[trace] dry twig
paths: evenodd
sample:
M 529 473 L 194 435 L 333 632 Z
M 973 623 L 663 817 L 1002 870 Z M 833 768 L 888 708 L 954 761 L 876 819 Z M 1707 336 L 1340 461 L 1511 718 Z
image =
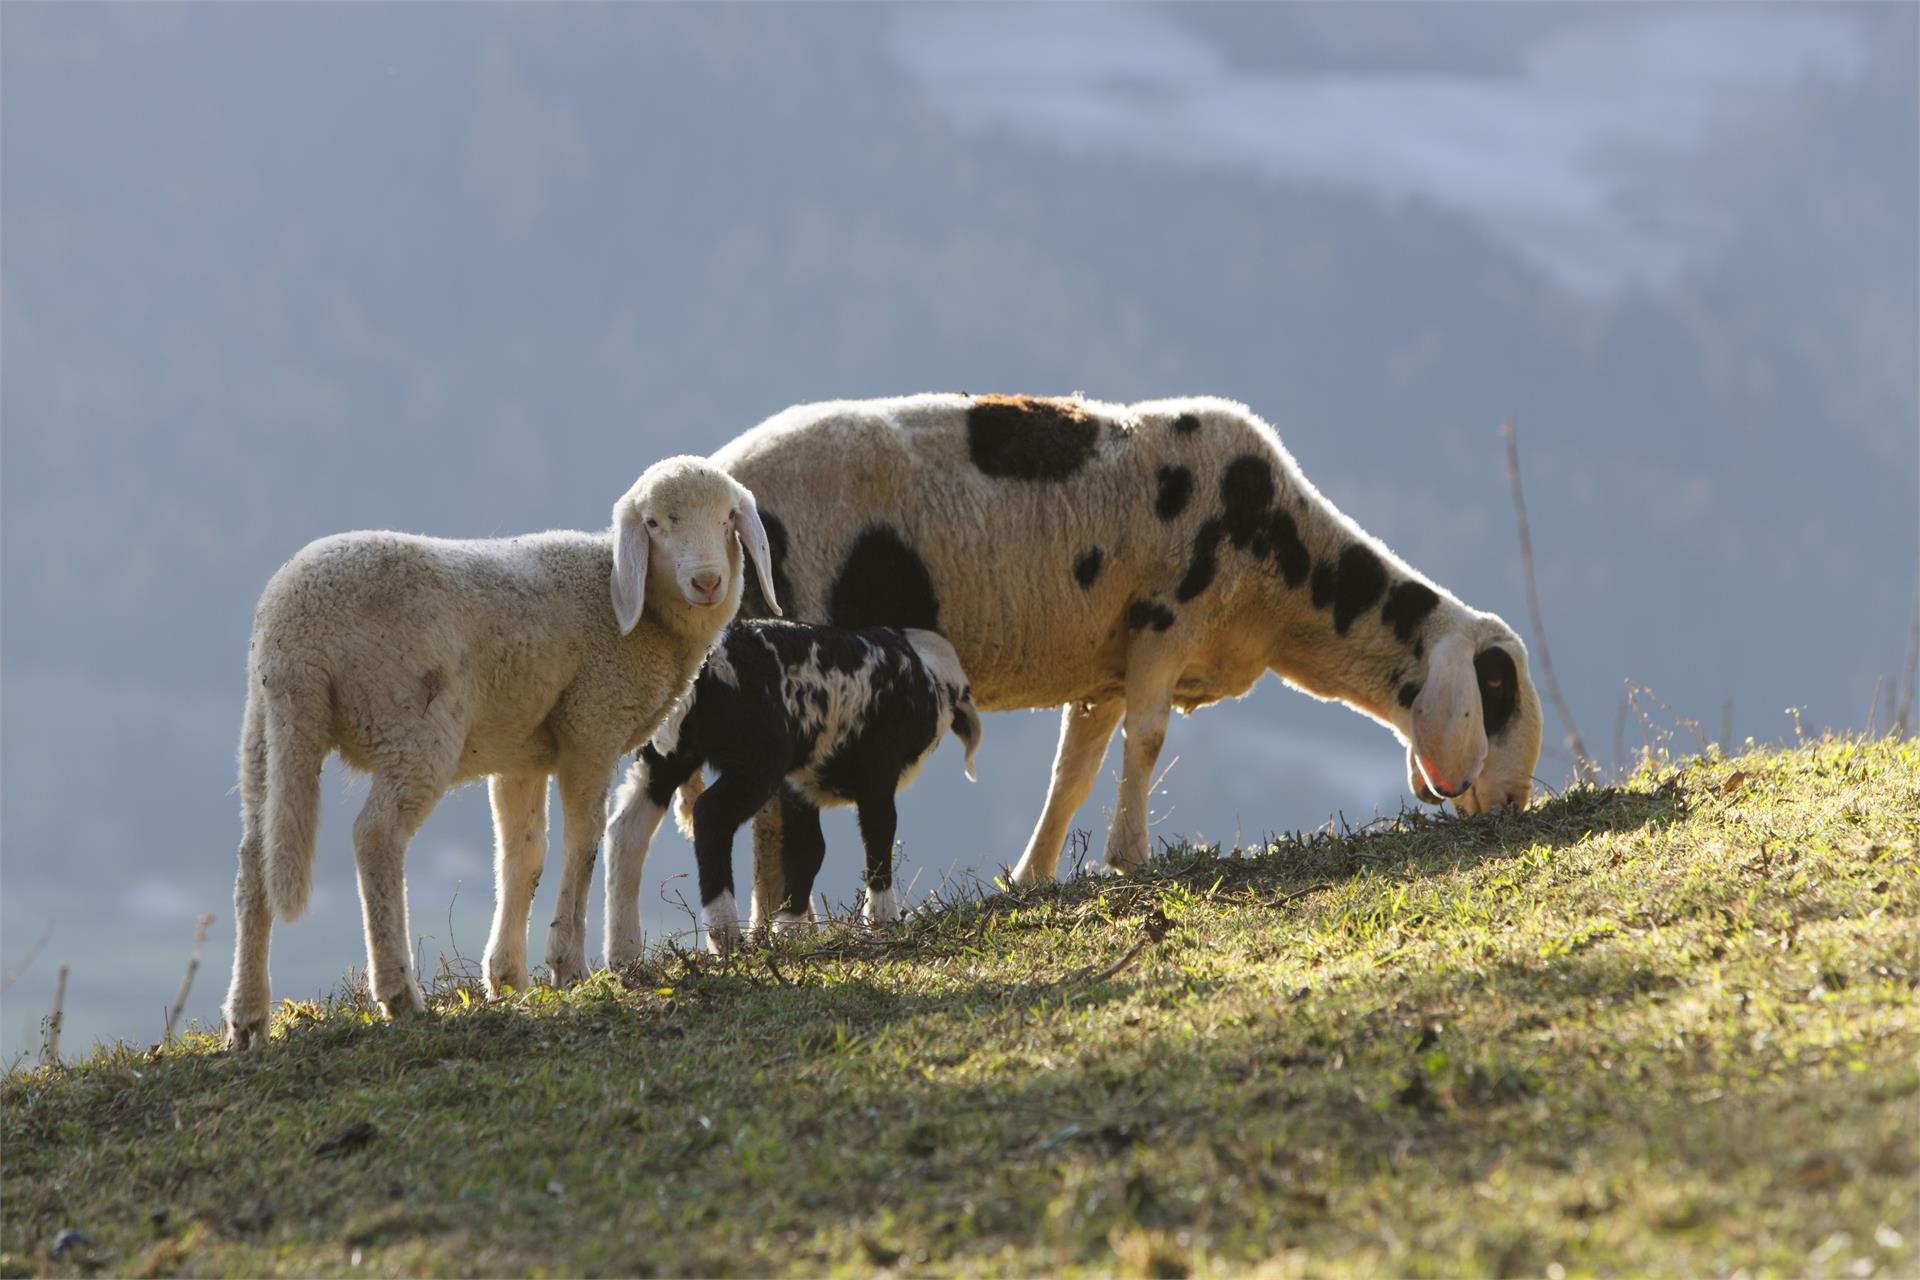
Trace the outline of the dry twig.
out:
M 1575 757 L 1576 770 L 1584 776 L 1595 776 L 1594 764 L 1561 693 L 1553 670 L 1535 583 L 1532 548 L 1523 492 L 1514 423 L 1510 419 L 1499 428 L 1505 442 L 1526 594 L 1531 622 L 1538 650 L 1539 664 L 1548 693 L 1562 722 Z
M 69 970 L 67 965 L 61 965 L 57 972 L 55 990 L 51 1010 L 46 1023 L 41 1060 L 42 1066 L 51 1067 L 59 1065 L 59 1044 L 63 1020 L 64 998 Z
M 198 917 L 195 936 L 189 962 L 176 997 L 166 1016 L 162 1043 L 170 1043 L 186 1003 L 201 960 L 202 949 L 209 929 L 215 918 L 210 914 L 203 914 Z

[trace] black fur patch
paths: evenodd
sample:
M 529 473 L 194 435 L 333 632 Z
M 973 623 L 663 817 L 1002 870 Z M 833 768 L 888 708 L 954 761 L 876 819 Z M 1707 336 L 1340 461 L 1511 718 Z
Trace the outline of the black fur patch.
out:
M 1494 646 L 1476 655 L 1474 664 L 1482 706 L 1484 731 L 1490 738 L 1497 736 L 1506 729 L 1517 707 L 1518 695 L 1518 677 L 1516 665 L 1510 653 L 1502 647 Z
M 1223 520 L 1216 516 L 1204 520 L 1195 532 L 1191 559 L 1186 573 L 1176 589 L 1176 599 L 1182 603 L 1188 602 L 1203 592 L 1214 581 L 1218 566 L 1218 546 L 1224 534 Z
M 1271 466 L 1264 458 L 1247 453 L 1238 457 L 1228 464 L 1222 476 L 1220 488 L 1226 534 L 1236 548 L 1246 550 L 1266 521 L 1276 495 Z
M 1391 588 L 1381 611 L 1381 623 L 1392 627 L 1396 638 L 1403 644 L 1412 640 L 1415 632 L 1423 621 L 1438 605 L 1439 597 L 1430 587 L 1418 582 L 1402 581 Z
M 1097 425 L 1077 403 L 1019 396 L 982 396 L 968 409 L 967 426 L 970 459 L 982 473 L 997 478 L 1058 482 L 1072 476 L 1092 457 L 1098 434 Z
M 939 601 L 925 562 L 891 526 L 876 523 L 861 533 L 847 551 L 831 592 L 828 611 L 831 624 L 848 630 L 882 626 L 909 627 L 938 630 Z
M 1073 567 L 1073 576 L 1082 589 L 1090 589 L 1099 576 L 1104 564 L 1104 553 L 1101 547 L 1094 546 L 1084 549 L 1076 558 Z
M 789 540 L 784 524 L 776 514 L 762 508 L 760 516 L 768 538 L 773 586 L 783 608 L 791 612 L 796 604 L 785 569 Z M 742 568 L 745 578 L 739 616 L 745 618 L 772 616 L 772 612 L 761 592 L 757 574 L 748 559 L 744 560 Z
M 1163 521 L 1169 521 L 1180 515 L 1187 508 L 1193 489 L 1193 475 L 1186 466 L 1160 466 L 1157 471 L 1157 493 L 1155 505 L 1156 515 Z
M 1175 615 L 1165 605 L 1148 601 L 1135 601 L 1129 608 L 1127 617 L 1129 626 L 1136 631 L 1150 627 L 1157 632 L 1165 632 L 1175 623 Z
M 1343 550 L 1337 565 L 1319 564 L 1313 568 L 1311 576 L 1312 603 L 1317 607 L 1332 607 L 1335 631 L 1343 636 L 1357 617 L 1378 602 L 1385 591 L 1388 578 L 1386 568 L 1376 554 L 1362 544 L 1352 543 Z
M 1398 690 L 1397 697 L 1400 705 L 1404 708 L 1411 708 L 1422 690 L 1422 684 L 1415 682 L 1410 682 L 1401 685 Z
M 1296 589 L 1307 580 L 1311 567 L 1311 557 L 1291 514 L 1276 506 L 1268 519 L 1265 536 L 1269 544 L 1269 551 L 1288 586 Z
M 1172 429 L 1177 433 L 1184 435 L 1194 434 L 1200 430 L 1201 422 L 1197 415 L 1188 412 L 1176 418 L 1172 425 Z

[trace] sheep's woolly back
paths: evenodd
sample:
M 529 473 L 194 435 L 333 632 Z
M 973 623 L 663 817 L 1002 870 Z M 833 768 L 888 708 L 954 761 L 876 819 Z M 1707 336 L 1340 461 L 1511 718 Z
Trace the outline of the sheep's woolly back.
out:
M 1493 643 L 1514 655 L 1519 689 L 1509 718 L 1537 742 L 1538 704 L 1525 677 L 1525 646 L 1500 619 L 1468 609 L 1347 519 L 1305 478 L 1272 429 L 1243 405 L 1204 396 L 1117 406 L 1083 399 L 937 394 L 797 406 L 746 432 L 713 458 L 754 490 L 775 545 L 775 574 L 791 617 L 852 628 L 886 625 L 935 629 L 953 642 L 983 709 L 1043 707 L 1115 696 L 1125 680 L 1131 642 L 1143 633 L 1163 635 L 1189 655 L 1173 694 L 1182 710 L 1243 693 L 1268 669 L 1317 696 L 1340 699 L 1405 733 L 1433 639 L 1459 632 L 1477 653 Z

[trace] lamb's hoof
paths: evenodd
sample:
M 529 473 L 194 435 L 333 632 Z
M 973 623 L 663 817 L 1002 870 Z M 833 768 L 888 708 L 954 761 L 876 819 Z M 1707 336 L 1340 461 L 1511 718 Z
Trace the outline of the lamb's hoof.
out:
M 863 910 L 863 916 L 868 925 L 897 923 L 901 915 L 896 895 L 890 886 L 885 890 L 869 891 Z
M 425 1015 L 428 1007 L 423 992 L 417 982 L 409 982 L 404 991 L 395 995 L 378 999 L 379 1006 L 389 1020 L 397 1022 Z
M 529 988 L 528 974 L 524 968 L 494 968 L 489 966 L 484 981 L 484 989 L 487 1000 L 498 1000 L 514 992 L 523 992 Z
M 780 912 L 774 918 L 770 927 L 775 937 L 784 937 L 808 927 L 813 923 L 810 915 L 790 912 Z
M 264 1047 L 268 1037 L 268 1020 L 264 1015 L 257 1018 L 250 1018 L 229 1022 L 226 1045 L 229 1051 L 244 1052 L 256 1047 Z
M 569 987 L 585 980 L 587 971 L 583 958 L 570 958 L 562 960 L 549 960 L 549 967 L 553 976 L 553 986 L 557 988 Z

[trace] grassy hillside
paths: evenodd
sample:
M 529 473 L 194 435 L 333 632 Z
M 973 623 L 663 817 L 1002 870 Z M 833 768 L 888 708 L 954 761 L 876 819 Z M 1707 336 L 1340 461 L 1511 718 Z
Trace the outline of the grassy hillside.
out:
M 838 929 L 727 965 L 674 953 L 562 995 L 540 989 L 496 1007 L 449 987 L 431 1018 L 387 1027 L 354 1000 L 288 1008 L 267 1051 L 231 1057 L 203 1039 L 163 1052 L 106 1051 L 69 1070 L 15 1072 L 3 1085 L 5 1273 L 1043 1273 L 1047 1272 L 1342 1274 L 1913 1274 L 1920 1265 L 1920 1007 L 1920 746 L 1833 741 L 1788 752 L 1646 770 L 1627 788 L 1577 791 L 1518 814 L 1449 821 L 1410 817 L 1361 833 L 1322 833 L 1233 856 L 1175 848 L 1144 871 L 958 905 L 883 936 Z M 48 1249 L 66 1229 L 85 1233 L 55 1261 Z

